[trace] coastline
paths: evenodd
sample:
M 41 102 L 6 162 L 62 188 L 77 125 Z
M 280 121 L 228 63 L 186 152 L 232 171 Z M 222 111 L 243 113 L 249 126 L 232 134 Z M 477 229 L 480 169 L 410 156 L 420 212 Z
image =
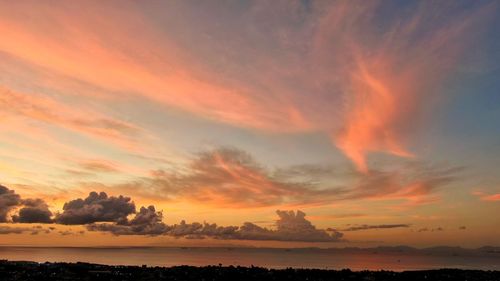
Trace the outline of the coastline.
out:
M 199 267 L 193 266 L 156 267 L 145 266 L 104 265 L 78 262 L 79 263 L 41 263 L 26 261 L 14 261 L 0 260 L 0 279 L 7 281 L 34 280 L 105 280 L 109 281 L 122 280 L 210 280 L 324 280 L 383 280 L 387 281 L 412 280 L 467 280 L 471 281 L 478 280 L 500 280 L 500 271 L 480 270 L 445 269 L 410 271 L 397 272 L 384 270 L 378 271 L 353 271 L 349 269 L 335 270 L 297 268 L 271 269 L 263 267 L 223 266 L 224 265 Z

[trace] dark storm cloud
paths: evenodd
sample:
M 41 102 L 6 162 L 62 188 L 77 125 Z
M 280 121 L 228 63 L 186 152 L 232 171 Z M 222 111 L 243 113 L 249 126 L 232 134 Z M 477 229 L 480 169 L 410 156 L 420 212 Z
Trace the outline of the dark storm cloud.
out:
M 23 207 L 19 210 L 19 214 L 12 217 L 12 221 L 20 223 L 52 223 L 53 221 L 51 218 L 52 214 L 44 200 L 40 199 L 27 199 L 22 201 Z
M 119 196 L 120 197 L 109 196 L 104 192 L 98 193 L 92 191 L 86 199 L 75 199 L 64 204 L 63 208 L 63 212 L 56 216 L 55 221 L 60 224 L 75 225 L 87 224 L 97 222 L 114 222 L 126 219 L 128 215 L 135 213 L 135 205 L 129 197 Z
M 0 185 L 0 222 L 7 222 L 8 214 L 11 210 L 15 208 L 21 204 L 21 197 L 17 194 L 16 194 L 14 190 L 11 190 L 6 187 L 2 185 Z
M 381 229 L 400 228 L 406 228 L 411 226 L 408 224 L 383 224 L 381 225 L 366 225 L 352 226 L 348 228 L 344 229 L 341 230 L 344 231 L 356 231 L 374 229 Z

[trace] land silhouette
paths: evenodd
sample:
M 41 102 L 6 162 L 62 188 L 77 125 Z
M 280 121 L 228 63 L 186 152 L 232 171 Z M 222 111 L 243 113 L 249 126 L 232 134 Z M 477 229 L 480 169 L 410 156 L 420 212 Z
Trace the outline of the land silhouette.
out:
M 186 266 L 164 267 L 132 266 L 114 266 L 85 263 L 40 263 L 24 261 L 10 261 L 2 260 L 0 264 L 0 279 L 7 281 L 49 280 L 53 281 L 64 280 L 92 280 L 121 281 L 132 280 L 136 281 L 149 280 L 211 280 L 215 281 L 236 280 L 246 281 L 263 280 L 342 280 L 405 281 L 420 280 L 491 281 L 500 280 L 500 271 L 463 270 L 457 269 L 447 269 L 397 272 L 389 271 L 352 271 L 348 269 L 338 270 L 306 269 L 289 268 L 285 269 L 268 269 L 260 267 L 221 266 L 210 266 L 202 267 Z

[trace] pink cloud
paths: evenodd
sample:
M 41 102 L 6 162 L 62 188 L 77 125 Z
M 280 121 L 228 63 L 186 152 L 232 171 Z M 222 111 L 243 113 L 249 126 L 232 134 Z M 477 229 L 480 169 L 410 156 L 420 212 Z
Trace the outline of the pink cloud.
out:
M 127 148 L 132 150 L 138 148 L 133 136 L 139 135 L 140 129 L 129 123 L 120 120 L 116 120 L 94 111 L 71 107 L 66 104 L 44 96 L 22 93 L 18 93 L 2 87 L 0 87 L 0 104 L 4 110 L 3 114 L 14 120 L 27 119 L 61 127 L 70 130 Z M 33 125 L 33 134 L 39 134 L 40 129 Z M 10 119 L 9 123 L 14 124 L 17 122 Z
M 432 107 L 436 100 L 437 88 L 453 73 L 473 39 L 496 6 L 492 4 L 457 16 L 457 20 L 429 18 L 429 10 L 445 15 L 449 9 L 443 5 L 422 3 L 412 16 L 402 17 L 381 33 L 373 19 L 379 7 L 375 2 L 361 6 L 354 2 L 340 2 L 313 5 L 310 18 L 302 19 L 303 7 L 296 5 L 287 10 L 273 5 L 265 8 L 256 2 L 243 18 L 254 21 L 245 37 L 228 23 L 204 30 L 213 37 L 203 37 L 190 46 L 170 30 L 163 30 L 161 24 L 156 24 L 137 6 L 127 2 L 118 10 L 110 4 L 87 2 L 77 7 L 73 5 L 48 6 L 37 2 L 1 3 L 0 31 L 2 38 L 0 50 L 26 63 L 49 72 L 102 89 L 108 99 L 122 99 L 130 95 L 184 110 L 205 118 L 242 127 L 282 133 L 291 132 L 320 131 L 330 136 L 333 142 L 356 166 L 359 171 L 368 173 L 367 155 L 372 152 L 383 152 L 404 157 L 414 156 L 407 148 L 407 138 L 416 131 L 425 110 Z M 122 123 L 103 123 L 90 126 L 81 120 L 65 126 L 87 132 L 101 138 L 116 139 L 124 128 Z M 185 28 L 180 33 L 202 26 L 188 26 L 173 14 L 171 22 Z M 276 35 L 258 21 L 267 18 L 280 31 Z M 56 87 L 70 93 L 74 85 L 66 81 Z M 178 11 L 184 16 L 193 16 L 179 4 Z M 34 81 L 40 85 L 51 85 L 46 81 Z M 102 92 L 92 98 L 102 98 Z
M 479 198 L 480 200 L 485 201 L 495 202 L 496 201 L 500 201 L 500 193 L 488 194 L 487 194 L 483 192 L 478 191 L 471 193 Z

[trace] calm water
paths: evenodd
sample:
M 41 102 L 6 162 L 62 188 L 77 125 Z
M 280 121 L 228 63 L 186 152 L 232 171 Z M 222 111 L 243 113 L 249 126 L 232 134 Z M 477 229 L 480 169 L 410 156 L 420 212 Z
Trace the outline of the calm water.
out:
M 146 264 L 152 266 L 192 265 L 196 266 L 213 265 L 221 264 L 226 265 L 261 266 L 271 268 L 295 267 L 300 268 L 319 268 L 338 269 L 349 268 L 355 270 L 378 270 L 382 269 L 399 271 L 406 270 L 444 268 L 481 269 L 488 270 L 500 270 L 500 255 L 495 254 L 483 256 L 463 256 L 443 255 L 439 256 L 423 255 L 413 255 L 397 253 L 343 253 L 314 249 L 295 249 L 291 250 L 279 249 L 223 248 L 46 248 L 24 247 L 0 247 L 0 259 L 17 260 L 27 260 L 41 262 L 75 262 L 79 261 L 94 263 L 116 265 L 139 265 Z

